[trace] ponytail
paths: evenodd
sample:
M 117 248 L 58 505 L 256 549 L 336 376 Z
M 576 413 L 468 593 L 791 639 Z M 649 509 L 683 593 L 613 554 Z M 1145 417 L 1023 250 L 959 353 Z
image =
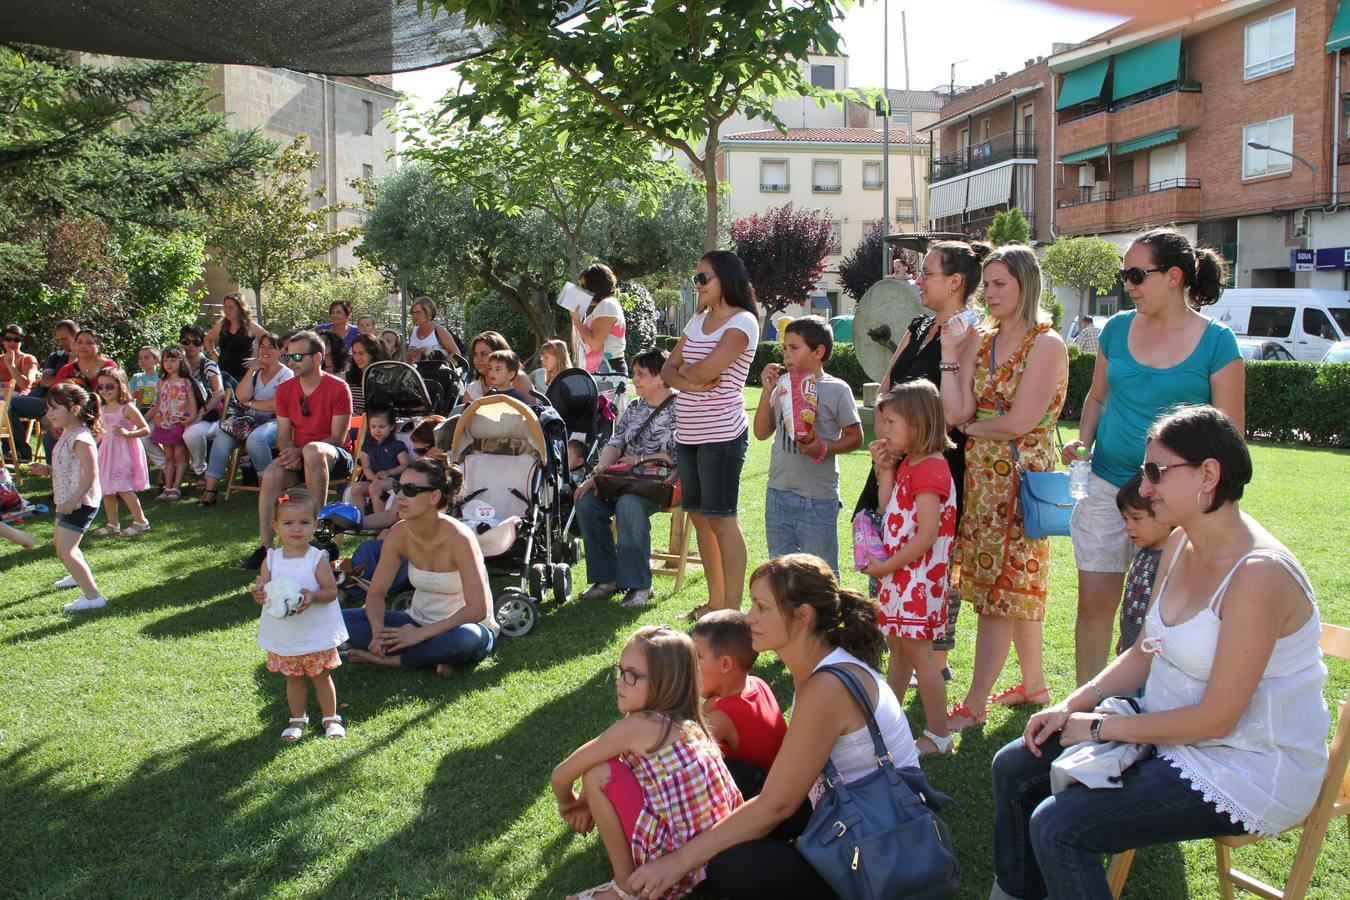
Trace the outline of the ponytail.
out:
M 885 640 L 877 624 L 878 603 L 854 590 L 841 588 L 828 564 L 811 554 L 797 553 L 777 557 L 759 565 L 751 575 L 750 581 L 767 580 L 770 590 L 786 617 L 790 618 L 794 608 L 807 605 L 815 611 L 813 630 L 829 644 L 847 651 L 875 670 L 880 668 L 885 647 Z
M 1210 305 L 1218 301 L 1227 281 L 1228 262 L 1215 250 L 1209 247 L 1196 249 L 1196 274 L 1194 283 L 1190 289 L 1189 301 L 1193 307 Z
M 102 433 L 101 418 L 101 406 L 96 392 L 91 392 L 72 382 L 65 382 L 52 388 L 45 397 L 47 407 L 59 406 L 71 412 L 79 422 L 88 428 L 95 435 Z

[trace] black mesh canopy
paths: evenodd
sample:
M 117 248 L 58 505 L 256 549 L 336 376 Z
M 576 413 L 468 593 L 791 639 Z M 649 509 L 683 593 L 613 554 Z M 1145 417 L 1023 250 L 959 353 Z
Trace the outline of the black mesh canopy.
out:
M 3 40 L 119 56 L 197 62 L 268 66 L 335 75 L 371 75 L 408 71 L 465 59 L 480 53 L 492 36 L 490 30 L 465 27 L 462 15 L 419 16 L 415 0 L 217 0 L 0 0 Z
M 559 373 L 549 385 L 547 395 L 549 401 L 565 422 L 569 433 L 585 435 L 587 441 L 593 439 L 597 432 L 598 389 L 593 376 L 584 369 L 572 368 Z

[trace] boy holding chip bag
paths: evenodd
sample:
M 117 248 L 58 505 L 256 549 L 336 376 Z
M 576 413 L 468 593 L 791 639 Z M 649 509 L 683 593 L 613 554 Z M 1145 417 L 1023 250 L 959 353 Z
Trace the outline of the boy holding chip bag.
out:
M 802 551 L 822 558 L 838 573 L 839 471 L 833 456 L 858 448 L 862 440 L 861 422 L 849 384 L 824 372 L 823 367 L 833 348 L 833 338 L 828 322 L 819 316 L 803 316 L 788 324 L 783 335 L 783 365 L 768 364 L 760 375 L 763 390 L 754 421 L 754 435 L 759 440 L 773 439 L 765 510 L 768 550 L 773 557 Z

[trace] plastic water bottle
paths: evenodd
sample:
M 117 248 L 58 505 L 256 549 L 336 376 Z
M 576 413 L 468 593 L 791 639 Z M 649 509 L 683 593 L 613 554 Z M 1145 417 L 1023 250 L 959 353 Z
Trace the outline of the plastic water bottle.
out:
M 1089 495 L 1090 481 L 1092 472 L 1091 464 L 1087 458 L 1086 448 L 1079 447 L 1077 451 L 1078 458 L 1069 464 L 1069 495 L 1076 500 L 1083 499 Z

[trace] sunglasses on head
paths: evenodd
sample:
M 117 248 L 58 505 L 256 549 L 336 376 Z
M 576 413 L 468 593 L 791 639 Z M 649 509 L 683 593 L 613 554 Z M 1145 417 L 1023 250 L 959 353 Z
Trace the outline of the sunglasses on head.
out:
M 631 687 L 636 685 L 640 679 L 647 678 L 647 675 L 626 667 L 621 664 L 613 664 L 610 668 L 616 678 L 626 685 Z
M 1136 286 L 1141 285 L 1145 280 L 1148 274 L 1167 271 L 1165 268 L 1152 268 L 1130 267 L 1119 270 L 1118 275 L 1121 280 Z
M 400 484 L 397 489 L 398 493 L 411 498 L 438 489 L 428 485 Z
M 1153 462 L 1145 462 L 1140 468 L 1142 474 L 1147 481 L 1155 485 L 1159 483 L 1167 470 L 1180 467 L 1197 467 L 1203 464 L 1199 462 L 1185 462 L 1161 465 Z
M 706 286 L 710 281 L 715 279 L 716 275 L 710 275 L 703 272 L 698 272 L 693 275 L 692 280 L 695 285 L 700 286 Z
M 412 444 L 412 450 L 419 455 L 424 455 L 432 449 L 431 445 L 420 445 Z
M 193 346 L 198 347 L 203 346 L 203 339 L 187 338 L 180 339 L 180 345 L 185 346 Z

